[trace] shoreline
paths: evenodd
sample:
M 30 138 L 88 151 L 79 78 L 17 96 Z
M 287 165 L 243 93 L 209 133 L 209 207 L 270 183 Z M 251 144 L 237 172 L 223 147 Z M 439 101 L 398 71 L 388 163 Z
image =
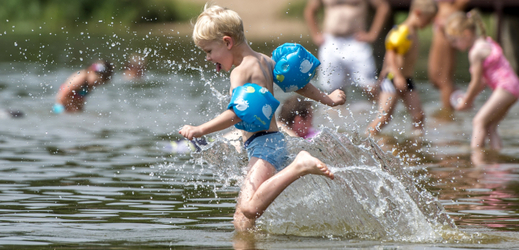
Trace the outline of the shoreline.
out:
M 248 41 L 259 42 L 265 42 L 277 40 L 288 41 L 292 40 L 300 42 L 303 41 L 306 43 L 306 41 L 311 42 L 312 39 L 309 34 L 304 24 L 297 24 L 297 22 L 291 21 L 284 21 L 285 25 L 276 25 L 272 24 L 272 26 L 277 28 L 266 28 L 270 25 L 265 23 L 262 26 L 254 25 L 244 27 L 245 31 L 245 36 Z M 192 24 L 188 23 L 161 23 L 159 24 L 143 24 L 135 26 L 133 29 L 139 33 L 146 33 L 151 32 L 151 35 L 168 35 L 181 37 L 185 37 L 186 39 L 190 39 L 192 34 L 193 28 Z M 286 23 L 292 24 L 294 25 L 289 25 Z
M 304 19 L 285 17 L 282 16 L 284 11 L 289 13 L 292 0 L 273 0 L 251 1 L 219 0 L 212 0 L 211 3 L 232 9 L 238 13 L 243 21 L 244 29 L 247 40 L 256 42 L 261 41 L 278 40 L 289 41 L 294 39 L 298 41 L 307 40 L 311 42 L 311 38 Z M 160 34 L 186 36 L 190 37 L 193 29 L 191 22 L 183 22 L 181 23 L 173 23 L 145 24 L 136 26 L 135 29 L 139 31 L 145 30 L 146 28 L 151 29 L 152 34 Z M 181 1 L 199 4 L 203 6 L 208 0 L 178 0 Z M 197 20 L 195 16 L 192 21 Z

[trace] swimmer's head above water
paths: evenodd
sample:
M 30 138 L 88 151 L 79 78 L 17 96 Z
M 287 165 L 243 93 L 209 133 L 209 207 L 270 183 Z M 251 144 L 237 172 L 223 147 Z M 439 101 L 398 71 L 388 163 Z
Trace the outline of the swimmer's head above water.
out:
M 113 64 L 108 61 L 104 60 L 99 60 L 95 62 L 88 68 L 88 71 L 92 71 L 99 75 L 104 80 L 102 81 L 106 81 L 110 80 L 114 70 L 114 68 Z
M 105 60 L 98 60 L 89 66 L 86 70 L 82 70 L 72 74 L 61 86 L 56 96 L 56 101 L 52 109 L 52 112 L 58 114 L 65 112 L 81 112 L 85 103 L 85 99 L 96 86 L 104 84 L 110 80 L 114 70 L 113 64 Z

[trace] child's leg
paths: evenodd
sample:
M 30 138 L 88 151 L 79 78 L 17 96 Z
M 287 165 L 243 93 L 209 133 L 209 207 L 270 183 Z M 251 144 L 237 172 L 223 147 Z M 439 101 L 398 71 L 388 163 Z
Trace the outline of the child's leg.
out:
M 497 138 L 499 138 L 497 131 L 497 125 L 499 121 L 503 119 L 510 107 L 517 101 L 516 97 L 504 89 L 498 88 L 492 94 L 487 101 L 481 108 L 477 113 L 473 120 L 473 132 L 471 144 L 471 148 L 479 148 L 484 147 L 486 137 L 492 135 L 497 147 L 498 143 Z M 493 133 L 489 133 L 492 124 L 495 124 Z
M 402 98 L 406 108 L 411 115 L 413 120 L 413 130 L 416 131 L 421 134 L 423 132 L 424 126 L 424 113 L 422 108 L 420 99 L 419 94 L 415 91 L 409 91 L 402 94 Z
M 255 157 L 250 159 L 249 166 L 251 166 L 243 183 L 240 189 L 240 193 L 238 199 L 234 216 L 234 220 L 233 222 L 236 230 L 240 231 L 244 231 L 253 227 L 255 219 L 249 219 L 243 214 L 242 209 L 242 205 L 252 198 L 254 194 L 257 190 L 259 186 L 274 175 L 276 171 L 272 165 L 265 161 Z
M 490 148 L 497 150 L 500 150 L 502 147 L 502 141 L 497 131 L 497 129 L 499 122 L 503 119 L 500 119 L 500 120 L 492 122 L 487 132 L 488 133 Z
M 473 149 L 471 153 L 471 160 L 474 166 L 480 166 L 484 164 L 485 164 L 485 149 L 481 148 L 476 148 L 478 149 Z
M 381 92 L 379 95 L 379 114 L 372 123 L 368 126 L 367 133 L 373 136 L 377 135 L 382 128 L 388 124 L 391 119 L 392 114 L 398 98 L 397 94 L 386 92 Z
M 503 95 L 507 96 L 512 97 L 514 97 L 507 102 L 506 100 L 501 100 L 504 102 L 500 104 L 503 105 L 503 111 L 501 115 L 496 121 L 492 122 L 488 131 L 488 135 L 490 140 L 490 147 L 495 150 L 500 150 L 502 147 L 502 142 L 500 137 L 497 131 L 497 128 L 499 124 L 504 118 L 508 112 L 508 111 L 515 103 L 517 99 L 511 94 L 507 91 L 499 88 L 495 91 L 504 92 Z M 506 97 L 503 99 L 507 99 Z
M 236 230 L 241 231 L 251 228 L 254 224 L 255 219 L 261 216 L 266 209 L 285 188 L 300 177 L 309 174 L 323 175 L 329 178 L 333 179 L 333 174 L 330 172 L 325 164 L 305 151 L 301 151 L 297 156 L 294 161 L 279 173 L 275 174 L 275 168 L 269 163 L 261 159 L 253 157 L 250 163 L 252 166 L 245 180 L 241 190 L 234 218 L 234 223 Z

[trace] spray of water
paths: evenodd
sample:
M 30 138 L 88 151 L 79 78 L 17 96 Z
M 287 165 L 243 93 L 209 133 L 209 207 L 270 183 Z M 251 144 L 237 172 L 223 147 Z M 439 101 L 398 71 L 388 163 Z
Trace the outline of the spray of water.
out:
M 320 236 L 327 235 L 403 241 L 434 241 L 442 238 L 437 229 L 442 228 L 456 229 L 452 220 L 448 217 L 440 203 L 425 190 L 420 190 L 396 158 L 389 154 L 385 154 L 371 139 L 362 140 L 358 136 L 337 133 L 325 128 L 313 142 L 302 140 L 291 140 L 291 149 L 303 148 L 329 165 L 336 176 L 335 180 L 329 180 L 320 176 L 306 176 L 295 182 L 271 205 L 259 222 L 259 227 L 269 232 L 307 236 Z
M 257 222 L 258 229 L 273 234 L 308 236 L 351 237 L 374 240 L 421 242 L 432 242 L 473 240 L 474 238 L 458 230 L 439 202 L 426 190 L 420 187 L 410 173 L 408 168 L 396 157 L 383 151 L 372 139 L 363 139 L 356 133 L 340 133 L 337 125 L 335 130 L 324 128 L 320 134 L 310 142 L 299 138 L 286 137 L 293 157 L 301 150 L 306 150 L 329 166 L 334 173 L 336 178 L 332 180 L 319 176 L 306 176 L 293 183 L 276 199 Z M 231 142 L 220 137 L 213 137 L 214 141 L 203 147 L 203 151 L 192 154 L 193 158 L 183 166 L 197 166 L 199 175 L 190 180 L 186 180 L 186 184 L 204 185 L 204 175 L 211 172 L 222 185 L 214 186 L 215 189 L 241 185 L 247 169 L 247 155 L 233 146 Z M 229 96 L 215 87 L 213 77 L 206 77 L 207 70 L 202 67 L 192 65 L 186 61 L 176 65 L 179 71 L 185 69 L 200 76 L 200 80 L 210 91 L 220 109 L 228 102 Z M 215 114 L 213 108 L 206 112 L 207 117 Z M 352 131 L 359 131 L 354 121 Z
M 458 231 L 453 221 L 446 213 L 441 204 L 427 191 L 419 187 L 407 168 L 394 156 L 381 150 L 379 146 L 370 139 L 362 139 L 356 134 L 339 133 L 326 128 L 312 141 L 287 137 L 291 155 L 295 156 L 300 150 L 306 150 L 326 163 L 335 174 L 335 180 L 330 180 L 321 176 L 308 175 L 298 180 L 288 187 L 271 205 L 257 222 L 259 229 L 271 234 L 357 238 L 374 240 L 417 242 L 474 241 L 474 236 Z M 238 152 L 228 141 L 220 138 L 199 153 L 194 154 L 193 162 L 212 172 L 225 186 L 241 184 L 247 162 L 246 155 L 242 152 Z

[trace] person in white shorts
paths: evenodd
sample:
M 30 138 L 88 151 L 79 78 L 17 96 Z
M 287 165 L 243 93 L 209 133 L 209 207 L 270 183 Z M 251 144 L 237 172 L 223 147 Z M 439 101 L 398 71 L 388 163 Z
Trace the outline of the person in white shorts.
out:
M 361 87 L 368 96 L 374 97 L 376 93 L 376 68 L 370 43 L 374 42 L 377 38 L 389 13 L 390 7 L 386 0 L 309 0 L 305 9 L 305 19 L 309 28 L 314 43 L 319 46 L 319 59 L 322 63 L 318 75 L 321 86 L 325 91 L 330 92 L 337 89 L 343 90 L 352 84 Z M 370 3 L 376 11 L 370 30 L 366 33 L 366 23 Z M 324 8 L 324 18 L 321 32 L 317 23 L 317 14 L 321 8 Z

